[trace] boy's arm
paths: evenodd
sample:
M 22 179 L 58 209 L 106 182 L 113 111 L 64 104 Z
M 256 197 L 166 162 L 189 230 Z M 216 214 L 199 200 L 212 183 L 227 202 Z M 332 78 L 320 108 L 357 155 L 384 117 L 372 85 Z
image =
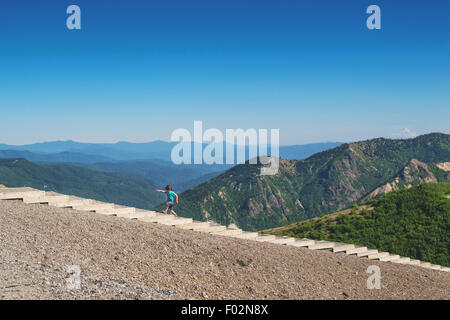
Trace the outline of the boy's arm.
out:
M 177 205 L 178 203 L 178 194 L 175 193 L 176 203 Z
M 158 189 L 157 188 L 156 192 L 164 193 L 167 191 Z

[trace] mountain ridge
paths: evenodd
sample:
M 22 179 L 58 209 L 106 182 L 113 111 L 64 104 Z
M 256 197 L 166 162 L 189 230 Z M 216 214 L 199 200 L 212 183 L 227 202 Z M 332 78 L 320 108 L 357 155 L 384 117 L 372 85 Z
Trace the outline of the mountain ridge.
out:
M 332 211 L 349 207 L 380 186 L 388 182 L 413 159 L 428 163 L 444 162 L 450 160 L 450 135 L 434 133 L 410 139 L 390 139 L 380 138 L 340 145 L 336 148 L 320 152 L 300 161 L 280 159 L 280 171 L 274 176 L 259 176 L 260 164 L 254 165 L 246 164 L 238 165 L 207 182 L 184 192 L 180 196 L 179 212 L 183 215 L 200 220 L 211 219 L 223 224 L 235 223 L 245 230 L 260 230 L 314 217 Z
M 139 160 L 158 159 L 168 161 L 171 159 L 171 153 L 172 149 L 178 142 L 167 142 L 159 140 L 150 142 L 140 143 L 125 142 L 125 141 L 114 143 L 83 143 L 70 140 L 65 141 L 58 141 L 44 142 L 26 145 L 14 145 L 0 144 L 0 150 L 26 151 L 43 154 L 49 154 L 65 152 L 89 154 L 95 156 L 100 156 L 110 158 L 115 161 L 124 161 Z M 341 144 L 340 142 L 325 142 L 321 143 L 316 143 L 300 145 L 294 145 L 280 146 L 280 156 L 290 159 L 303 159 L 317 152 L 335 147 Z M 224 143 L 222 146 L 224 150 L 232 145 Z M 208 144 L 203 144 L 203 150 Z M 248 154 L 248 146 L 245 153 Z M 190 147 L 193 148 L 193 142 Z

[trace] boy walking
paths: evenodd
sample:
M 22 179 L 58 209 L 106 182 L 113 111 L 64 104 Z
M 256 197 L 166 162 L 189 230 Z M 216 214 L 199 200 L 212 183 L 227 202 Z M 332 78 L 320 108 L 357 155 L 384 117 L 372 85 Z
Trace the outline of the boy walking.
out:
M 159 189 L 155 191 L 162 193 L 166 193 L 167 197 L 166 207 L 164 211 L 163 209 L 164 214 L 166 214 L 168 213 L 168 209 L 174 216 L 177 216 L 176 212 L 172 210 L 175 204 L 178 204 L 178 195 L 174 192 L 172 191 L 172 187 L 171 185 L 167 185 L 165 189 L 167 190 L 161 190 Z

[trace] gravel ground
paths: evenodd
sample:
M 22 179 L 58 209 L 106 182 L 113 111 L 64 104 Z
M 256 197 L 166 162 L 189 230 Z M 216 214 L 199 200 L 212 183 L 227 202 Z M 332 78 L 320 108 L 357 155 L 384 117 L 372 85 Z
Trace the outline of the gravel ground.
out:
M 216 236 L 155 224 L 40 205 L 26 205 L 21 201 L 0 201 L 0 299 L 446 299 L 450 299 L 450 273 L 410 266 L 379 262 L 333 253 Z M 369 265 L 378 265 L 381 270 L 381 289 L 367 289 L 366 282 L 369 276 L 366 272 Z M 75 277 L 67 269 L 75 264 L 80 270 L 80 289 L 68 287 L 68 280 Z

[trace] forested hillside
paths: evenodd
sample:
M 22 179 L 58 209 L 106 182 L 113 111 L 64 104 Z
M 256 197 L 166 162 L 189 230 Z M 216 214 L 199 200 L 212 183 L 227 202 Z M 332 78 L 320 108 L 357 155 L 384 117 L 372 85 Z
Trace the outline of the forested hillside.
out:
M 450 239 L 449 235 L 450 227 L 450 183 L 426 183 L 410 188 L 391 192 L 383 196 L 378 200 L 372 200 L 360 206 L 355 205 L 351 209 L 330 214 L 278 228 L 266 230 L 265 233 L 323 240 L 335 241 L 360 245 L 384 251 L 441 265 L 450 266 Z
M 381 138 L 341 145 L 333 149 L 318 153 L 302 161 L 280 159 L 280 168 L 277 174 L 272 176 L 260 176 L 260 164 L 254 165 L 247 164 L 239 165 L 214 178 L 209 181 L 181 194 L 180 199 L 179 211 L 182 215 L 202 220 L 211 219 L 223 224 L 235 223 L 245 230 L 261 230 L 315 217 L 332 211 L 346 208 L 367 198 L 377 189 L 399 179 L 398 187 L 411 186 L 430 179 L 437 181 L 445 181 L 448 176 L 444 171 L 435 166 L 428 167 L 427 165 L 450 161 L 450 135 L 434 133 L 411 139 L 396 140 Z M 378 196 L 395 188 L 387 189 L 372 196 Z
M 156 185 L 147 179 L 138 176 L 101 172 L 67 164 L 36 164 L 23 159 L 0 159 L 0 183 L 8 187 L 21 187 L 26 186 L 49 191 L 56 191 L 65 194 L 72 195 L 125 205 L 148 209 L 161 202 L 165 198 L 155 191 Z

